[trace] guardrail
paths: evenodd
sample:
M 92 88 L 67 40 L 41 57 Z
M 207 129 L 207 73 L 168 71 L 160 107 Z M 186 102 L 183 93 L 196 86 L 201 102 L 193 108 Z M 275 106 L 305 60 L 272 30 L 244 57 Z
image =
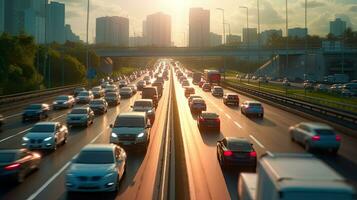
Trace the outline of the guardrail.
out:
M 222 86 L 229 88 L 229 89 L 242 92 L 276 103 L 305 112 L 307 113 L 343 126 L 349 128 L 353 130 L 357 130 L 357 116 L 355 113 L 339 110 L 335 108 L 331 108 L 327 106 L 322 106 L 311 103 L 306 101 L 294 99 L 289 97 L 284 96 L 270 93 L 244 87 L 223 82 Z
M 29 99 L 47 95 L 60 93 L 72 90 L 77 87 L 83 87 L 86 85 L 84 84 L 73 84 L 75 85 L 70 85 L 66 86 L 53 88 L 49 89 L 33 91 L 29 92 L 20 93 L 9 95 L 0 96 L 0 106 L 10 103 L 16 102 Z

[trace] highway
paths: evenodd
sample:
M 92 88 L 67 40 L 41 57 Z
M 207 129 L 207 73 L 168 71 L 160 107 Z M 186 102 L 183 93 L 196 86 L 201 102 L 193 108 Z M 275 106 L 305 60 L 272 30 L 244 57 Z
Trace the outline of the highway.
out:
M 263 104 L 265 113 L 264 119 L 248 118 L 240 113 L 240 108 L 235 108 L 224 105 L 221 98 L 213 97 L 210 92 L 204 92 L 198 86 L 194 86 L 197 95 L 202 96 L 207 105 L 207 110 L 219 114 L 221 119 L 221 129 L 220 133 L 214 133 L 200 132 L 197 127 L 196 116 L 192 115 L 189 108 L 186 97 L 184 95 L 184 89 L 175 77 L 175 88 L 178 105 L 183 137 L 188 175 L 191 199 L 237 199 L 237 187 L 239 172 L 232 170 L 222 170 L 218 162 L 216 155 L 216 142 L 226 136 L 243 137 L 248 138 L 252 143 L 259 156 L 267 152 L 304 152 L 303 147 L 291 141 L 288 132 L 289 127 L 300 122 L 309 120 L 303 118 L 269 105 Z M 357 189 L 357 153 L 355 150 L 357 143 L 357 139 L 349 136 L 341 132 L 342 144 L 339 152 L 337 156 L 325 154 L 317 154 L 317 156 L 343 176 Z M 252 99 L 239 94 L 240 102 Z M 225 89 L 225 93 L 231 91 Z
M 67 144 L 58 148 L 56 152 L 46 153 L 40 152 L 43 157 L 40 169 L 27 177 L 24 182 L 18 185 L 9 185 L 3 182 L 0 191 L 0 199 L 85 199 L 113 199 L 117 198 L 124 199 L 145 199 L 148 197 L 153 197 L 157 184 L 159 152 L 160 150 L 165 123 L 158 122 L 165 122 L 166 116 L 166 112 L 169 98 L 169 91 L 170 83 L 166 80 L 164 92 L 156 112 L 156 119 L 151 130 L 151 139 L 149 147 L 146 153 L 131 151 L 127 152 L 128 156 L 128 163 L 126 176 L 122 182 L 118 194 L 82 194 L 67 195 L 65 185 L 65 174 L 70 162 L 75 155 L 79 152 L 81 148 L 90 143 L 109 143 L 109 137 L 111 133 L 109 126 L 115 119 L 119 113 L 130 111 L 135 100 L 141 98 L 140 91 L 134 96 L 129 99 L 122 99 L 120 105 L 110 108 L 107 114 L 96 116 L 94 124 L 87 128 L 70 128 L 70 136 Z M 4 115 L 8 116 L 7 120 L 0 135 L 0 149 L 17 148 L 21 148 L 22 136 L 31 128 L 34 123 L 30 123 L 22 124 L 20 112 L 20 108 Z M 63 110 L 59 111 L 51 111 L 48 121 L 59 121 L 65 123 L 67 114 L 70 110 Z M 46 99 L 46 103 L 51 103 L 53 99 Z

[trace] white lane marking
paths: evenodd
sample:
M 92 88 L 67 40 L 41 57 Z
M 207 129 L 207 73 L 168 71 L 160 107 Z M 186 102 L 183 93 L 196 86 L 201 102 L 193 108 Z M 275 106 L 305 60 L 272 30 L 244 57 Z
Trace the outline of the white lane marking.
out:
M 35 192 L 29 197 L 25 200 L 32 200 L 34 199 L 45 189 L 66 169 L 71 163 L 71 161 L 69 161 L 56 173 L 49 179 Z M 108 125 L 105 129 L 98 134 L 90 143 L 94 143 L 109 127 Z
M 239 127 L 239 128 L 243 128 L 242 127 L 238 122 L 234 121 L 235 125 Z
M 26 129 L 20 132 L 5 138 L 0 140 L 0 143 L 10 139 L 24 133 L 27 131 L 28 131 L 32 128 L 27 128 L 29 129 Z
M 226 117 L 230 119 L 232 119 L 230 115 L 226 114 L 225 115 Z
M 249 135 L 250 138 L 262 148 L 265 148 L 263 144 L 258 141 L 253 135 Z
M 4 117 L 4 119 L 8 119 L 14 117 L 22 115 L 22 113 L 16 113 L 18 114 L 14 114 L 9 116 Z
M 32 200 L 34 199 L 52 182 L 69 166 L 71 162 L 70 161 L 68 162 L 56 173 L 49 179 L 45 182 L 45 184 L 41 186 L 38 190 L 29 197 L 28 196 L 27 200 Z
M 54 120 L 58 119 L 64 116 L 65 115 L 67 114 L 66 113 L 64 114 L 63 114 L 52 119 L 51 120 L 51 121 Z

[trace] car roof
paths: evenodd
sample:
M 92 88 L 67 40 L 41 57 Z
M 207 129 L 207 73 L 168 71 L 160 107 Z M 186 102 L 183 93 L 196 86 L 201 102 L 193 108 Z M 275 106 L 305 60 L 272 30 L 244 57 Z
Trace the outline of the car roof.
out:
M 252 104 L 250 103 L 254 104 L 252 103 L 257 104 L 261 104 L 261 102 L 252 100 L 248 100 L 243 103 L 245 103 Z
M 206 102 L 201 98 L 193 98 L 192 101 L 193 103 L 197 103 Z
M 226 95 L 233 96 L 238 96 L 238 94 L 234 93 L 226 93 Z
M 334 129 L 330 126 L 326 124 L 318 122 L 302 122 L 301 124 L 306 126 L 312 129 L 328 129 L 332 130 Z
M 83 147 L 81 151 L 113 151 L 113 150 L 116 145 L 112 144 L 89 144 L 84 147 Z
M 211 112 L 203 112 L 202 111 L 201 116 L 205 118 L 209 118 L 214 119 L 212 118 L 217 118 L 220 116 L 218 114 Z
M 87 110 L 88 108 L 89 107 L 85 107 L 81 106 L 83 107 L 75 107 L 71 110 L 73 111 L 74 110 Z
M 195 98 L 202 99 L 202 97 L 198 95 L 191 95 L 188 97 L 192 99 Z
M 135 100 L 134 104 L 136 102 L 152 102 L 152 99 L 137 99 L 139 100 Z
M 146 117 L 146 113 L 144 112 L 127 112 L 125 113 L 121 113 L 117 116 L 124 117 Z

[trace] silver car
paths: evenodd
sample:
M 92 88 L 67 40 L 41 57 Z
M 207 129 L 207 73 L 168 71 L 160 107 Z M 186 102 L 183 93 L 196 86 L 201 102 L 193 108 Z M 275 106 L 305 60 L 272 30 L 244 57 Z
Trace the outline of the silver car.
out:
M 133 93 L 132 89 L 129 87 L 123 87 L 121 88 L 119 93 L 122 98 L 128 98 L 132 97 Z
M 214 96 L 219 97 L 223 97 L 224 92 L 222 87 L 218 86 L 214 86 L 211 90 L 211 94 Z
M 67 116 L 67 124 L 68 126 L 75 125 L 90 126 L 88 125 L 93 124 L 94 120 L 94 112 L 88 107 L 81 107 L 77 108 L 74 108 Z
M 67 127 L 59 122 L 42 122 L 35 124 L 27 134 L 23 137 L 23 141 L 22 145 L 28 149 L 37 149 L 52 150 L 56 150 L 58 145 L 67 143 L 68 135 L 68 131 Z
M 93 87 L 92 90 L 93 94 L 95 98 L 99 98 L 103 97 L 105 92 L 103 88 L 100 86 L 96 86 L 98 87 Z
M 94 95 L 93 95 L 92 91 L 83 91 L 81 92 L 80 92 L 76 98 L 76 102 L 79 103 L 83 103 L 87 104 L 88 103 L 92 100 L 94 99 Z
M 333 128 L 328 125 L 322 123 L 312 122 L 303 122 L 289 128 L 291 140 L 304 145 L 306 151 L 309 152 L 315 149 L 328 150 L 335 154 L 337 153 L 341 143 L 341 136 L 336 134 Z
M 111 93 L 106 93 L 104 99 L 105 97 L 105 99 L 108 103 L 110 105 L 115 105 L 115 106 L 119 104 L 120 104 L 120 95 L 118 93 L 114 92 L 109 92 Z
M 53 103 L 53 109 L 72 108 L 75 104 L 75 100 L 73 96 L 69 95 L 60 95 L 62 96 L 58 96 Z
M 155 119 L 155 108 L 152 99 L 140 99 L 135 101 L 133 106 L 131 106 L 134 112 L 146 112 L 147 116 L 150 120 L 150 122 L 152 125 Z
M 262 118 L 264 117 L 264 109 L 261 103 L 256 101 L 246 101 L 242 104 L 241 105 L 241 113 L 247 116 L 249 116 L 254 115 L 259 117 Z
M 103 98 L 99 99 L 95 99 L 93 100 L 89 103 L 89 107 L 96 113 L 101 113 L 103 114 L 107 112 L 108 110 L 108 104 L 105 99 L 101 99 Z

